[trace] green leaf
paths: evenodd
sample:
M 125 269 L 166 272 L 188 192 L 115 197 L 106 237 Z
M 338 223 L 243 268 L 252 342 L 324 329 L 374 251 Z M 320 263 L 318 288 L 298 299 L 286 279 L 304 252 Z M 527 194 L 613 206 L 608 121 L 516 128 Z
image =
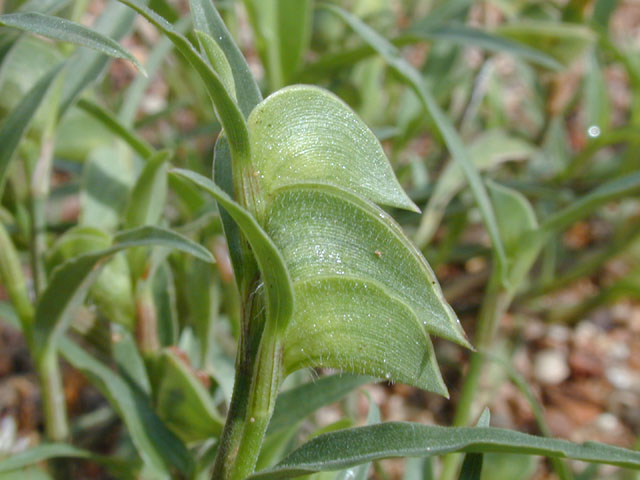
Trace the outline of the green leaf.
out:
M 329 4 L 321 4 L 321 7 L 339 16 L 359 35 L 382 56 L 392 69 L 412 88 L 431 117 L 442 136 L 454 160 L 459 164 L 465 175 L 473 195 L 482 215 L 484 222 L 491 239 L 495 257 L 496 267 L 503 275 L 506 270 L 506 255 L 499 235 L 495 213 L 481 178 L 470 157 L 468 152 L 450 120 L 442 110 L 427 87 L 420 73 L 405 60 L 401 56 L 398 50 L 384 38 L 357 18 L 342 9 Z
M 468 453 L 465 457 L 458 480 L 480 480 L 483 467 L 483 454 L 475 453 Z M 489 427 L 490 423 L 490 413 L 488 408 L 485 408 L 478 421 L 476 426 L 481 427 Z
M 251 114 L 248 121 L 251 143 L 252 165 L 264 198 L 268 200 L 272 192 L 279 187 L 300 182 L 317 182 L 334 184 L 364 196 L 374 202 L 415 211 L 419 211 L 399 185 L 380 144 L 373 133 L 348 106 L 331 93 L 316 87 L 302 85 L 285 88 L 273 94 L 263 101 Z
M 432 20 L 427 17 L 426 21 L 415 23 L 402 34 L 410 38 L 432 40 L 440 42 L 449 41 L 456 44 L 472 46 L 490 51 L 507 53 L 540 66 L 553 70 L 563 70 L 563 65 L 546 53 L 546 50 L 520 43 L 480 29 L 459 24 L 434 24 Z
M 266 230 L 282 253 L 294 283 L 296 295 L 296 314 L 285 336 L 284 364 L 288 372 L 308 366 L 324 366 L 391 379 L 446 394 L 436 365 L 428 331 L 463 345 L 468 344 L 453 310 L 446 304 L 432 271 L 420 253 L 411 244 L 388 214 L 374 205 L 344 190 L 324 184 L 299 184 L 275 190 L 272 204 L 266 216 Z
M 131 53 L 114 40 L 96 31 L 75 22 L 59 17 L 47 15 L 35 12 L 26 12 L 0 15 L 0 25 L 14 28 L 40 35 L 56 40 L 62 41 L 89 48 L 113 57 L 126 59 L 130 61 L 145 75 L 144 68 Z
M 223 81 L 207 62 L 203 59 L 188 40 L 163 18 L 139 2 L 130 0 L 118 0 L 143 16 L 170 39 L 177 49 L 191 64 L 201 77 L 214 104 L 220 121 L 228 138 L 234 163 L 234 169 L 244 167 L 249 159 L 249 143 L 247 127 L 242 113 L 230 94 L 226 89 Z
M 126 207 L 130 192 L 135 180 L 135 173 L 132 163 L 126 154 L 126 147 L 114 141 L 116 139 L 112 137 L 112 145 L 103 144 L 91 150 L 85 162 L 82 174 L 80 196 L 81 210 L 79 224 L 96 227 L 109 232 L 114 232 L 120 224 L 122 215 Z M 67 119 L 71 118 L 70 114 Z
M 75 52 L 69 63 L 68 71 L 74 74 L 65 76 L 60 106 L 60 117 L 64 115 L 80 93 L 92 83 L 97 80 L 104 71 L 110 60 L 109 56 L 94 50 L 82 49 Z M 107 5 L 93 25 L 93 30 L 101 34 L 116 40 L 121 38 L 130 31 L 134 18 L 133 12 L 111 0 Z M 145 4 L 148 0 L 142 0 Z
M 423 213 L 418 230 L 415 236 L 415 243 L 420 248 L 424 248 L 433 237 L 444 215 L 446 208 L 455 195 L 464 188 L 466 182 L 465 175 L 459 164 L 451 160 L 440 175 Z M 491 171 L 507 160 L 526 158 L 535 151 L 533 145 L 523 140 L 509 135 L 502 130 L 494 129 L 485 132 L 478 136 L 469 147 L 468 152 L 471 160 L 478 171 Z
M 4 121 L 0 130 L 0 192 L 2 192 L 7 169 L 15 151 L 53 81 L 57 76 L 64 65 L 64 62 L 56 66 L 46 74 L 42 76 L 38 82 L 28 91 L 17 106 Z
M 130 272 L 126 259 L 120 254 L 116 254 L 106 264 L 95 280 L 90 289 L 91 298 L 96 305 L 109 320 L 133 329 L 135 309 Z M 49 271 L 74 257 L 108 248 L 111 244 L 111 237 L 103 231 L 93 227 L 83 226 L 76 226 L 64 233 L 56 242 L 47 256 L 47 267 Z
M 592 30 L 585 26 L 573 23 L 562 23 L 557 21 L 529 20 L 513 21 L 502 25 L 497 28 L 497 33 L 503 36 L 544 51 L 564 65 L 568 65 L 581 56 L 597 39 Z
M 84 373 L 90 380 L 107 399 L 126 424 L 128 432 L 140 456 L 147 465 L 153 469 L 154 478 L 175 478 L 170 474 L 174 468 L 187 475 L 193 468 L 192 459 L 187 449 L 177 437 L 165 426 L 152 409 L 148 398 L 139 390 L 109 368 L 97 360 L 69 339 L 62 337 L 60 343 L 60 351 L 70 364 Z
M 268 427 L 268 434 L 273 434 L 296 424 L 321 407 L 336 402 L 355 389 L 364 384 L 374 380 L 370 377 L 346 374 L 339 374 L 321 378 L 317 380 L 283 392 L 278 396 L 273 414 Z M 304 402 L 299 400 L 304 397 Z
M 137 153 L 144 159 L 151 157 L 155 151 L 151 145 L 143 139 L 137 136 L 127 127 L 121 124 L 118 119 L 99 105 L 82 98 L 77 104 L 78 107 L 88 113 L 99 121 L 113 133 L 124 141 Z
M 498 224 L 501 236 L 508 256 L 513 260 L 518 253 L 523 236 L 538 228 L 538 224 L 534 210 L 526 198 L 520 192 L 504 186 L 492 181 L 487 181 L 487 185 L 499 220 Z
M 547 218 L 542 222 L 540 227 L 543 232 L 550 233 L 560 231 L 566 228 L 576 221 L 591 213 L 597 208 L 608 202 L 627 196 L 637 194 L 640 190 L 640 172 L 635 172 L 630 174 L 605 183 L 595 188 L 591 191 L 571 203 L 568 207 L 553 214 Z
M 367 480 L 369 471 L 371 468 L 372 462 L 364 464 L 342 471 L 336 476 L 335 480 Z M 366 421 L 366 425 L 370 425 L 379 424 L 381 421 L 380 413 L 379 409 L 367 391 L 364 391 L 368 401 L 369 409 Z
M 184 361 L 170 350 L 164 349 L 157 360 L 158 364 L 154 370 L 154 374 L 157 384 L 154 389 L 155 409 L 159 416 L 169 428 L 185 442 L 203 441 L 213 437 L 218 437 L 222 431 L 223 421 L 213 404 L 213 400 L 205 388 L 188 368 Z
M 22 452 L 14 453 L 11 456 L 0 461 L 0 473 L 5 474 L 5 473 L 20 469 L 51 459 L 58 458 L 63 458 L 86 459 L 109 466 L 117 467 L 124 464 L 110 457 L 95 454 L 87 450 L 79 448 L 69 444 L 63 443 L 44 443 Z
M 163 150 L 150 157 L 144 167 L 133 189 L 125 215 L 124 224 L 126 228 L 133 228 L 145 225 L 154 225 L 158 223 L 161 218 L 164 209 L 167 192 L 168 162 L 172 155 L 172 152 Z
M 617 447 L 594 442 L 576 444 L 563 440 L 543 438 L 504 429 L 481 427 L 440 427 L 401 422 L 388 422 L 380 424 L 344 430 L 319 436 L 301 446 L 273 468 L 251 475 L 250 480 L 286 479 L 314 472 L 337 470 L 379 459 L 404 456 L 431 456 L 454 452 L 473 452 L 480 453 L 496 451 L 553 457 L 564 457 L 584 461 L 614 465 L 627 468 L 640 469 L 640 453 Z
M 201 48 L 205 53 L 210 64 L 219 76 L 230 95 L 237 101 L 235 86 L 232 69 L 222 49 L 211 36 L 206 33 L 196 29 L 196 34 L 198 38 Z
M 504 243 L 507 256 L 510 261 L 507 274 L 509 279 L 509 293 L 515 293 L 528 273 L 542 248 L 544 235 L 539 231 L 536 217 L 532 207 L 526 198 L 519 192 L 491 181 L 487 182 L 498 219 L 498 225 L 501 237 Z
M 263 276 L 263 280 L 266 294 L 269 317 L 277 322 L 277 328 L 281 331 L 286 328 L 293 314 L 294 296 L 289 273 L 280 252 L 252 215 L 235 202 L 221 189 L 210 180 L 194 172 L 174 168 L 171 173 L 188 179 L 212 195 L 229 214 L 238 225 L 250 243 Z
M 300 66 L 309 44 L 311 34 L 312 4 L 311 0 L 245 0 L 245 5 L 256 36 L 256 44 L 263 63 L 266 67 L 270 89 L 276 90 L 290 83 L 291 78 Z
M 81 255 L 66 262 L 54 270 L 47 288 L 42 294 L 36 308 L 34 327 L 34 343 L 37 357 L 50 348 L 55 348 L 55 341 L 66 328 L 72 311 L 84 298 L 91 284 L 101 270 L 95 268 L 99 263 L 117 252 L 131 247 L 156 245 L 180 250 L 202 260 L 210 262 L 214 261 L 210 252 L 201 246 L 182 236 L 169 230 L 147 226 L 127 231 L 124 231 L 115 236 L 113 246 L 102 250 Z
M 262 95 L 245 59 L 226 27 L 219 14 L 210 0 L 190 0 L 190 7 L 196 29 L 205 32 L 219 44 L 227 59 L 232 70 L 235 83 L 235 89 L 240 109 L 246 119 L 258 103 L 262 102 Z

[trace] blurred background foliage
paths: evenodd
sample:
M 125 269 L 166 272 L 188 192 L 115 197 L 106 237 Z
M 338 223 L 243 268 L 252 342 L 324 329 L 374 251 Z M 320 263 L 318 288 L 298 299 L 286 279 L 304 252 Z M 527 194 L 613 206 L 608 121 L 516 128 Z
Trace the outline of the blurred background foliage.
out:
M 635 0 L 354 0 L 336 2 L 389 40 L 418 71 L 461 138 L 474 165 L 488 184 L 509 262 L 519 265 L 528 234 L 543 226 L 548 235 L 507 289 L 492 289 L 492 244 L 461 168 L 453 162 L 439 128 L 400 75 L 340 18 L 308 1 L 281 0 L 282 16 L 275 18 L 268 1 L 215 2 L 265 95 L 291 83 L 313 83 L 335 92 L 360 115 L 380 139 L 401 182 L 422 213 L 391 212 L 428 259 L 474 345 L 478 343 L 478 319 L 488 304 L 499 307 L 481 349 L 492 353 L 478 378 L 480 386 L 466 423 L 489 404 L 494 425 L 579 440 L 600 440 L 631 448 L 640 432 L 640 246 L 638 151 L 640 140 L 640 4 Z M 96 367 L 79 347 L 62 348 L 64 389 L 74 443 L 137 462 L 138 439 L 122 427 L 123 405 L 117 405 L 122 386 L 109 376 L 117 370 L 129 378 L 157 416 L 178 439 L 197 449 L 206 464 L 210 433 L 220 430 L 222 411 L 230 396 L 239 307 L 218 211 L 214 203 L 195 188 L 166 173 L 169 164 L 211 176 L 213 146 L 220 129 L 200 78 L 153 27 L 115 3 L 102 1 L 3 0 L 1 13 L 36 10 L 79 21 L 121 41 L 147 69 L 144 77 L 126 60 L 108 61 L 98 53 L 4 28 L 0 28 L 0 126 L 57 63 L 67 58 L 76 63 L 52 81 L 0 185 L 0 219 L 18 249 L 33 296 L 41 293 L 54 268 L 73 256 L 110 245 L 117 230 L 145 225 L 170 227 L 209 249 L 218 262 L 214 265 L 176 251 L 147 246 L 114 255 L 91 288 L 88 300 L 72 321 L 72 336 L 101 363 Z M 42 430 L 38 386 L 5 287 L 0 289 L 0 458 L 38 443 Z M 385 419 L 408 419 L 448 425 L 454 422 L 470 353 L 444 341 L 435 343 L 452 401 L 400 385 L 380 384 L 366 387 Z M 354 393 L 304 420 L 300 436 L 365 421 L 367 397 Z M 557 478 L 559 469 L 543 461 L 496 454 L 486 457 L 486 479 Z M 372 478 L 429 478 L 430 464 L 410 460 L 375 463 Z M 147 4 L 183 32 L 192 26 L 186 1 L 150 0 Z M 638 478 L 612 469 L 576 465 L 577 478 Z M 91 462 L 73 465 L 74 478 L 98 478 L 107 472 Z M 305 383 L 319 372 L 302 372 L 287 380 L 289 388 Z M 145 312 L 153 312 L 155 332 L 145 330 Z M 173 151 L 142 162 L 154 148 Z M 263 467 L 280 454 L 266 450 Z M 47 478 L 35 467 L 30 478 Z M 152 351 L 154 362 L 142 360 Z

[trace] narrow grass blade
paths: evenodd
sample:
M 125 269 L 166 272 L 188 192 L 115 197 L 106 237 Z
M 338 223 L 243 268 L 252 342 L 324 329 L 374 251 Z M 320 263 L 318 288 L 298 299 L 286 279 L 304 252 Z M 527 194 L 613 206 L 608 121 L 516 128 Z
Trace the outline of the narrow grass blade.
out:
M 495 214 L 486 190 L 479 174 L 469 156 L 468 152 L 450 120 L 442 110 L 426 86 L 420 73 L 405 60 L 400 55 L 397 49 L 383 37 L 357 18 L 340 8 L 321 2 L 320 7 L 335 14 L 341 18 L 357 33 L 382 56 L 392 69 L 412 88 L 435 123 L 455 161 L 460 165 L 466 177 L 477 204 L 481 212 L 484 222 L 491 239 L 495 256 L 496 266 L 504 277 L 507 263 L 505 251 L 499 233 Z
M 542 66 L 551 70 L 561 70 L 565 67 L 554 58 L 543 51 L 480 29 L 460 24 L 433 24 L 432 20 L 426 19 L 429 21 L 416 23 L 403 33 L 403 37 L 411 38 L 413 40 L 423 40 L 448 41 L 452 43 L 484 49 L 490 51 L 507 53 L 536 65 Z
M 565 458 L 613 465 L 640 470 L 640 452 L 594 442 L 576 444 L 563 440 L 544 438 L 509 430 L 483 427 L 441 427 L 402 422 L 389 422 L 381 424 L 343 430 L 318 436 L 297 449 L 276 466 L 250 476 L 250 480 L 264 480 L 292 478 L 310 473 L 342 469 L 379 459 L 406 456 L 430 456 L 456 452 L 504 452 Z
M 35 115 L 50 86 L 65 64 L 62 63 L 56 66 L 41 78 L 29 91 L 15 108 L 4 121 L 0 130 L 0 192 L 3 190 L 4 180 L 11 159 L 31 121 Z
M 268 434 L 273 434 L 291 426 L 302 420 L 319 408 L 337 401 L 361 385 L 375 381 L 374 377 L 361 376 L 346 374 L 337 374 L 320 379 L 283 392 L 278 397 L 272 418 L 269 424 Z M 307 400 L 301 403 L 301 397 Z
M 80 459 L 85 459 L 108 466 L 111 470 L 120 469 L 123 471 L 124 463 L 113 458 L 95 454 L 87 450 L 79 448 L 69 444 L 63 443 L 44 443 L 22 452 L 16 453 L 0 461 L 0 473 L 3 474 L 17 470 L 51 459 L 57 458 Z
M 141 458 L 152 470 L 154 478 L 177 478 L 172 474 L 176 470 L 187 475 L 193 468 L 191 456 L 184 445 L 162 422 L 153 410 L 150 401 L 143 393 L 105 365 L 90 355 L 80 347 L 64 336 L 60 343 L 60 352 L 71 365 L 83 372 L 107 399 L 126 424 L 128 432 Z
M 84 49 L 75 52 L 70 62 L 68 71 L 74 73 L 65 78 L 59 111 L 59 115 L 62 117 L 84 89 L 97 80 L 104 71 L 110 60 L 109 56 L 95 50 Z M 115 40 L 119 39 L 129 32 L 133 24 L 135 15 L 127 8 L 118 4 L 116 0 L 111 0 L 93 25 L 93 30 Z M 145 4 L 148 0 L 142 0 Z
M 289 83 L 293 74 L 299 67 L 310 40 L 312 4 L 309 0 L 245 0 L 244 3 L 256 37 L 257 49 L 266 68 L 270 89 L 276 91 Z
M 114 40 L 98 32 L 78 23 L 59 17 L 33 12 L 0 15 L 0 25 L 15 28 L 57 40 L 71 43 L 92 49 L 115 58 L 122 58 L 131 61 L 142 73 L 146 75 L 143 67 L 131 53 Z
M 109 112 L 99 105 L 86 99 L 82 99 L 78 101 L 77 106 L 91 115 L 98 120 L 113 133 L 119 137 L 125 142 L 137 153 L 144 159 L 149 158 L 156 150 L 147 142 L 135 134 L 131 129 L 120 123 L 120 121 Z
M 204 261 L 213 262 L 213 258 L 210 252 L 203 247 L 180 235 L 171 231 L 155 227 L 147 226 L 122 232 L 114 237 L 114 245 L 106 249 L 78 256 L 66 262 L 54 270 L 48 287 L 42 294 L 36 308 L 34 327 L 34 335 L 35 355 L 39 356 L 46 350 L 54 347 L 55 342 L 53 338 L 64 331 L 70 319 L 70 313 L 84 298 L 92 282 L 97 276 L 100 270 L 94 267 L 119 251 L 136 246 L 162 246 L 170 248 L 174 248 L 193 255 Z
M 255 106 L 262 101 L 262 95 L 245 59 L 223 22 L 218 12 L 210 0 L 190 0 L 190 7 L 194 20 L 195 28 L 208 34 L 220 45 L 229 63 L 233 74 L 239 107 L 246 119 Z
M 253 216 L 232 199 L 212 181 L 194 172 L 175 168 L 172 173 L 190 180 L 213 196 L 236 222 L 250 243 L 263 276 L 265 286 L 269 316 L 276 321 L 278 330 L 283 331 L 287 326 L 293 314 L 294 294 L 290 276 L 281 253 Z
M 575 201 L 568 207 L 550 216 L 541 223 L 541 231 L 548 233 L 561 230 L 571 225 L 572 223 L 589 214 L 602 205 L 610 201 L 630 195 L 637 194 L 640 192 L 640 172 L 636 172 L 626 176 L 610 181 L 598 187 Z
M 243 168 L 250 160 L 248 130 L 242 113 L 230 94 L 225 88 L 224 83 L 218 75 L 193 47 L 191 43 L 163 18 L 141 3 L 130 0 L 118 0 L 143 16 L 171 40 L 177 49 L 190 62 L 202 79 L 215 106 L 220 121 L 223 126 L 229 142 L 234 164 L 234 170 L 236 165 Z

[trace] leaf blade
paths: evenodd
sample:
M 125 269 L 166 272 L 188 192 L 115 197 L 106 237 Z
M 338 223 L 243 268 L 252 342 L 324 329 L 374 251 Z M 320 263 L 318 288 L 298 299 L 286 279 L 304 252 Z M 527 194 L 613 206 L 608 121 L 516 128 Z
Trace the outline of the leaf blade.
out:
M 64 62 L 53 68 L 36 83 L 23 98 L 18 105 L 9 115 L 4 121 L 0 130 L 0 192 L 2 191 L 7 170 L 14 153 L 42 101 L 54 80 L 64 66 Z
M 35 12 L 25 12 L 0 15 L 0 25 L 11 27 L 50 38 L 56 40 L 68 42 L 91 49 L 115 58 L 122 58 L 131 61 L 139 71 L 146 75 L 143 67 L 131 53 L 114 40 L 98 32 L 83 25 L 63 18 Z
M 388 422 L 381 424 L 344 430 L 319 436 L 306 443 L 273 468 L 250 476 L 251 480 L 285 479 L 320 471 L 336 470 L 379 459 L 404 456 L 431 456 L 454 452 L 475 452 L 479 453 L 496 451 L 571 458 L 584 461 L 610 464 L 627 468 L 640 469 L 640 453 L 608 445 L 592 442 L 576 444 L 563 440 L 542 438 L 510 430 L 482 427 L 449 427 L 431 426 L 402 422 Z
M 36 356 L 41 356 L 47 349 L 55 347 L 51 337 L 60 335 L 67 326 L 69 319 L 69 314 L 76 305 L 81 302 L 92 282 L 100 271 L 94 268 L 100 262 L 117 252 L 131 247 L 159 245 L 180 250 L 210 263 L 214 261 L 210 252 L 203 247 L 174 232 L 156 227 L 147 226 L 119 233 L 114 238 L 115 244 L 108 248 L 100 251 L 84 254 L 69 260 L 54 270 L 49 284 L 41 296 L 37 305 L 34 323 L 34 343 Z
M 223 190 L 210 180 L 194 172 L 175 168 L 172 173 L 189 180 L 212 195 L 236 222 L 247 238 L 253 250 L 263 276 L 267 299 L 267 306 L 269 314 L 277 323 L 276 328 L 282 330 L 287 326 L 293 314 L 294 296 L 290 276 L 281 254 L 276 246 L 251 214 L 230 198 Z

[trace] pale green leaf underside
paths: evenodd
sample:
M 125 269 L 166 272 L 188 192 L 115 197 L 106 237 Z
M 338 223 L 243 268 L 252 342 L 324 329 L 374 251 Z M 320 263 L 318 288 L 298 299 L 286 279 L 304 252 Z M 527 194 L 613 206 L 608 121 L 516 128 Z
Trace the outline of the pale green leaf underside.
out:
M 0 15 L 0 25 L 11 27 L 57 40 L 68 42 L 89 48 L 113 57 L 126 59 L 132 62 L 140 71 L 144 72 L 144 68 L 131 53 L 114 40 L 81 24 L 62 18 L 33 12 Z
M 280 253 L 269 237 L 251 214 L 229 197 L 226 193 L 210 180 L 194 172 L 180 169 L 175 169 L 171 172 L 191 181 L 211 194 L 229 214 L 237 224 L 246 237 L 252 248 L 263 276 L 265 287 L 269 316 L 278 322 L 278 328 L 285 329 L 293 313 L 294 296 L 290 278 L 286 265 Z
M 288 373 L 304 367 L 330 367 L 370 375 L 411 385 L 447 396 L 447 391 L 439 372 L 432 345 L 428 335 L 412 311 L 400 301 L 391 297 L 385 289 L 374 283 L 352 278 L 325 276 L 300 282 L 295 285 L 296 303 L 296 314 L 285 335 L 284 365 Z
M 303 182 L 329 183 L 347 189 L 376 203 L 417 211 L 416 207 L 401 188 L 385 155 L 376 137 L 366 125 L 350 108 L 334 95 L 317 87 L 299 85 L 285 88 L 271 95 L 255 108 L 249 117 L 252 164 L 267 202 L 271 192 L 282 186 Z
M 294 284 L 321 277 L 338 277 L 345 276 L 363 282 L 376 284 L 386 291 L 389 298 L 395 298 L 415 314 L 414 323 L 429 332 L 465 346 L 469 346 L 455 313 L 443 298 L 441 290 L 432 271 L 424 258 L 404 235 L 401 229 L 388 214 L 373 204 L 337 187 L 324 184 L 298 184 L 276 190 L 267 216 L 265 229 L 282 253 Z M 331 301 L 329 296 L 321 301 Z
M 599 443 L 589 442 L 581 445 L 562 440 L 534 436 L 510 430 L 484 427 L 440 427 L 401 422 L 389 422 L 375 425 L 343 430 L 318 436 L 296 450 L 273 468 L 250 476 L 251 480 L 287 479 L 320 471 L 338 470 L 378 459 L 407 456 L 430 456 L 456 452 L 490 452 L 494 451 L 570 458 L 590 462 L 595 462 L 640 469 L 640 453 Z

